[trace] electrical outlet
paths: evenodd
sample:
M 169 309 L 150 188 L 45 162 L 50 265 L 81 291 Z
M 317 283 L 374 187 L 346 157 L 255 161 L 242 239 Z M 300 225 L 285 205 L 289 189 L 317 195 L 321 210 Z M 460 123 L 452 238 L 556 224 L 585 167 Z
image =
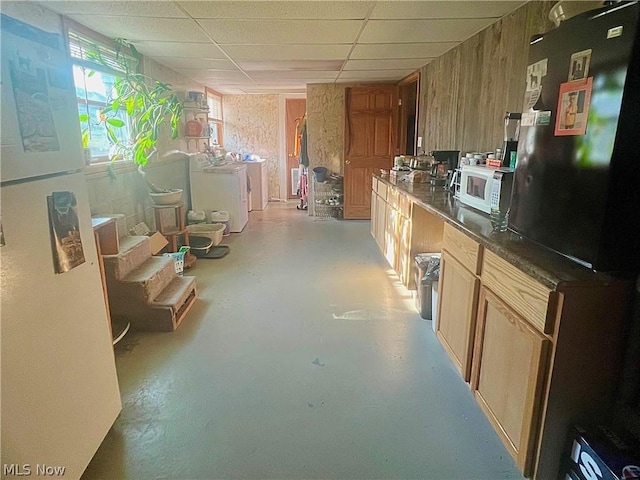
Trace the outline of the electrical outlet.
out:
M 424 137 L 418 136 L 417 141 L 417 146 L 418 148 L 422 147 L 422 138 Z

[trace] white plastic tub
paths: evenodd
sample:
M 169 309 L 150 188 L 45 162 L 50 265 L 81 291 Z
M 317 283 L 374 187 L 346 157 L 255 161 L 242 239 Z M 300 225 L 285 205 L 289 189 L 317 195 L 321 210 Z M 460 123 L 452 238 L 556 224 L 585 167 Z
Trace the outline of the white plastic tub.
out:
M 228 211 L 212 211 L 210 214 L 210 220 L 212 224 L 221 224 L 225 226 L 224 230 L 223 235 L 229 235 L 230 231 L 230 217 Z
M 213 242 L 213 246 L 217 246 L 222 240 L 225 225 L 221 223 L 207 224 L 200 223 L 200 224 L 187 225 L 187 229 L 190 235 L 194 235 L 206 237 L 210 238 Z

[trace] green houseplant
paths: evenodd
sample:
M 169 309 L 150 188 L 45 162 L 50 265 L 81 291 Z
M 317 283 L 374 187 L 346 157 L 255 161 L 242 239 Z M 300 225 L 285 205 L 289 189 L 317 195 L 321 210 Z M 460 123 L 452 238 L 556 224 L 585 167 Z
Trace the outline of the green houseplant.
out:
M 87 148 L 89 140 L 89 122 L 93 121 L 104 126 L 112 146 L 110 157 L 112 161 L 117 158 L 130 158 L 138 165 L 141 172 L 151 156 L 155 154 L 160 128 L 168 119 L 172 138 L 178 138 L 178 125 L 183 109 L 182 104 L 169 84 L 160 82 L 137 71 L 141 56 L 133 44 L 124 39 L 115 39 L 116 44 L 115 69 L 117 73 L 111 97 L 97 119 L 93 120 L 86 114 L 80 114 L 80 121 L 88 126 L 82 130 L 83 147 Z M 116 130 L 125 126 L 125 122 L 116 116 L 124 111 L 129 119 L 130 133 L 128 140 L 121 140 L 116 134 Z M 87 52 L 87 56 L 99 63 L 112 69 L 114 68 L 113 59 L 107 61 L 97 49 Z M 133 63 L 123 50 L 128 50 L 134 59 Z

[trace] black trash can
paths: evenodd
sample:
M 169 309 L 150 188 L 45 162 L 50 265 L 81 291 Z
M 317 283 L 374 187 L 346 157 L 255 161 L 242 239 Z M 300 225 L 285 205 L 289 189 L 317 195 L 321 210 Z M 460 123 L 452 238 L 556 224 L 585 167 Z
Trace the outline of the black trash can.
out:
M 433 303 L 434 299 L 432 293 L 433 288 L 439 277 L 440 253 L 426 253 L 424 254 L 417 254 L 415 258 L 416 266 L 416 275 L 415 279 L 416 287 L 416 308 L 422 319 L 433 320 Z

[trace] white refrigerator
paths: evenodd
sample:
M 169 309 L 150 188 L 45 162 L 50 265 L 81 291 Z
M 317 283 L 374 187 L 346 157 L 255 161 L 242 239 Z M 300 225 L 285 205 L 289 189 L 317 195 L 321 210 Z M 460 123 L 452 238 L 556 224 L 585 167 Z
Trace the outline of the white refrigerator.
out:
M 28 19 L 2 14 L 1 47 L 2 102 L 0 212 L 1 235 L 0 242 L 0 325 L 1 405 L 0 447 L 3 476 L 22 475 L 36 477 L 64 472 L 64 478 L 75 479 L 80 477 L 121 410 L 121 403 L 110 330 L 91 220 L 88 191 L 82 167 L 83 160 L 76 102 L 66 53 L 59 16 L 42 9 L 37 19 L 42 29 L 27 23 Z

